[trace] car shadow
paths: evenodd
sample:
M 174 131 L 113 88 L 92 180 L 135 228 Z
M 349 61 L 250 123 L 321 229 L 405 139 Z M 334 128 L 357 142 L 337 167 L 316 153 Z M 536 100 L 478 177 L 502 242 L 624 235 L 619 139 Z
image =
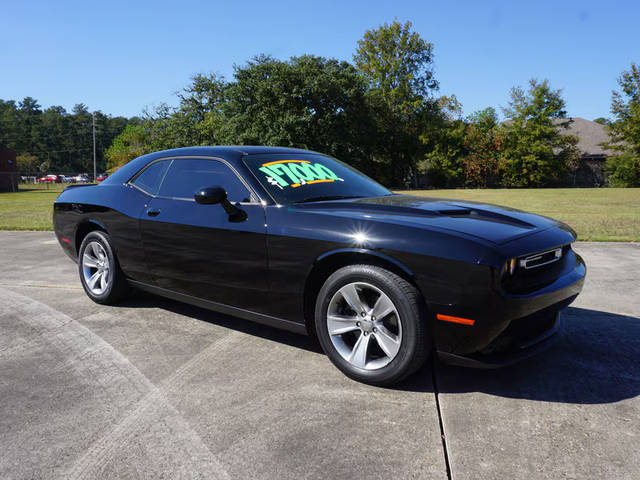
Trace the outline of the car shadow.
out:
M 130 308 L 144 308 L 157 307 L 181 315 L 187 316 L 205 322 L 213 324 L 261 338 L 315 353 L 323 353 L 319 344 L 314 337 L 302 335 L 231 316 L 219 313 L 213 311 L 144 292 L 136 291 L 132 297 L 118 306 Z
M 638 396 L 640 392 L 640 318 L 587 309 L 569 307 L 562 312 L 562 329 L 559 340 L 548 349 L 515 365 L 498 369 L 473 369 L 446 365 L 436 360 L 429 362 L 419 371 L 391 389 L 418 392 L 437 392 L 444 394 L 479 392 L 511 398 L 579 404 L 591 404 L 610 403 Z M 315 338 L 289 332 L 149 294 L 140 293 L 121 306 L 132 307 L 159 307 L 175 313 L 318 354 L 323 353 Z M 327 361 L 327 368 L 333 368 Z
M 519 363 L 502 369 L 482 370 L 449 366 L 436 361 L 434 368 L 436 389 L 442 394 L 474 392 L 480 392 L 499 396 L 532 400 L 578 404 L 594 404 L 611 403 L 638 396 L 640 392 L 640 318 L 581 308 L 567 308 L 562 313 L 563 326 L 560 339 L 549 349 Z M 412 388 L 409 383 L 403 388 Z M 430 375 L 428 371 L 420 374 Z

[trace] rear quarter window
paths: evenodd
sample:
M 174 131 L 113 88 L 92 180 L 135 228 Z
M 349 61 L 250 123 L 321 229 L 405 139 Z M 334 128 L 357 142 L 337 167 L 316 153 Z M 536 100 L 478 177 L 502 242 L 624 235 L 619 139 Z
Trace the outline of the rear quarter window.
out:
M 151 164 L 133 179 L 130 183 L 147 193 L 151 195 L 157 195 L 162 181 L 171 162 L 170 160 L 163 160 Z

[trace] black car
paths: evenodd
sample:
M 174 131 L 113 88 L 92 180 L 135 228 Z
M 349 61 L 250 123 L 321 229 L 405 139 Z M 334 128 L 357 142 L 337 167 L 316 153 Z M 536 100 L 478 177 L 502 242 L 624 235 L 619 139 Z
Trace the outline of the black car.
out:
M 472 366 L 492 367 L 512 363 L 550 344 L 559 328 L 559 311 L 573 301 L 581 290 L 586 272 L 584 261 L 571 248 L 576 235 L 570 227 L 552 219 L 512 209 L 473 202 L 397 195 L 337 159 L 313 152 L 283 147 L 189 147 L 139 156 L 99 184 L 69 186 L 54 203 L 54 229 L 64 251 L 77 262 L 81 281 L 88 296 L 97 303 L 116 304 L 132 287 L 246 319 L 297 332 L 316 335 L 330 360 L 349 377 L 372 384 L 387 385 L 398 381 L 419 368 L 433 350 L 445 361 Z

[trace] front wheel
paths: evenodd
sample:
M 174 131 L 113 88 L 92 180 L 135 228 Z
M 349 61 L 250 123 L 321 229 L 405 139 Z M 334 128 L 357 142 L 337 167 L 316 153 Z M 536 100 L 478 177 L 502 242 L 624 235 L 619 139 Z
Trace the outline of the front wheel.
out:
M 351 378 L 369 384 L 384 386 L 396 383 L 414 372 L 423 365 L 430 351 L 423 302 L 417 289 L 403 278 L 383 268 L 367 265 L 354 265 L 340 268 L 328 278 L 320 291 L 316 302 L 315 319 L 316 330 L 322 347 L 329 358 L 341 371 Z

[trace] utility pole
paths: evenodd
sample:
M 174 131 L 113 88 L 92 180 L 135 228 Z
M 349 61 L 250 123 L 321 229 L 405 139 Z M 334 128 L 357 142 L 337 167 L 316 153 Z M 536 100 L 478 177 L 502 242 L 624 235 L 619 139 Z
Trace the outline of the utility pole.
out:
M 96 182 L 97 175 L 96 168 L 96 139 L 95 118 L 95 113 L 92 113 L 92 117 L 93 137 L 93 181 Z

